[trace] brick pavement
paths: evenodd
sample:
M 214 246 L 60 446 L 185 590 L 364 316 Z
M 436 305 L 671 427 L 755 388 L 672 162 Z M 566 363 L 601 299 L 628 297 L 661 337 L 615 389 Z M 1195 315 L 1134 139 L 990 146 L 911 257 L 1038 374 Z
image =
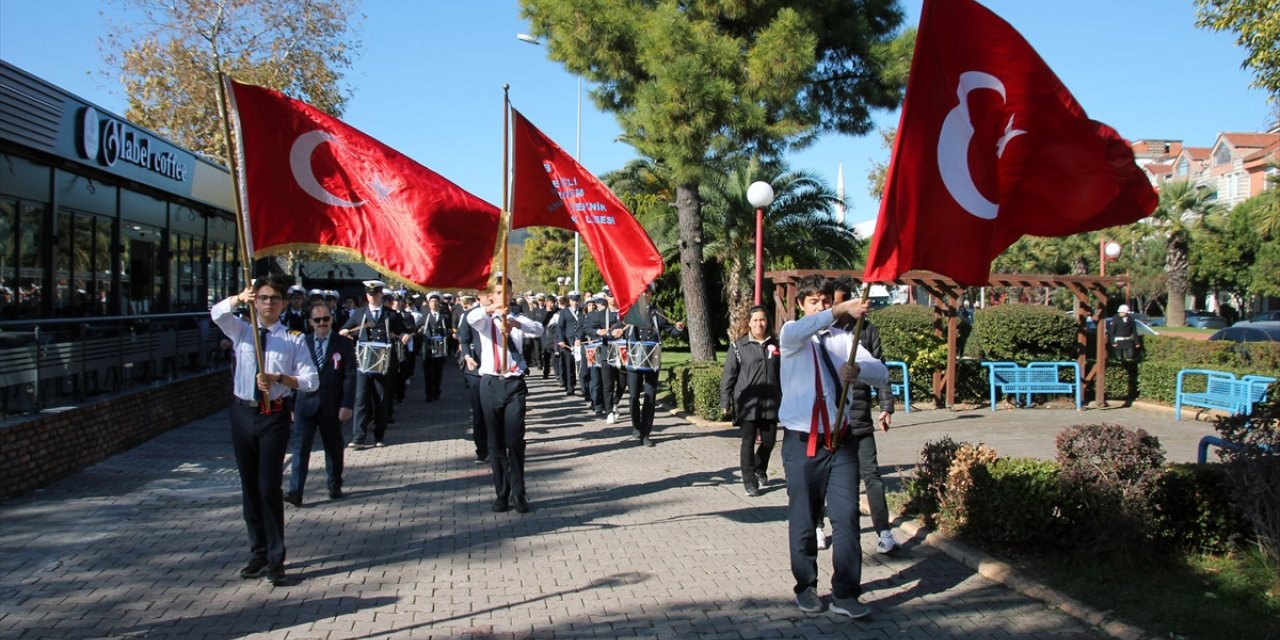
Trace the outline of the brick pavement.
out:
M 912 540 L 893 558 L 874 554 L 872 535 L 863 535 L 865 600 L 877 609 L 869 620 L 855 622 L 827 613 L 808 617 L 793 606 L 786 548 L 785 489 L 780 479 L 755 500 L 744 496 L 737 475 L 737 438 L 732 428 L 696 426 L 660 413 L 653 448 L 638 447 L 626 423 L 608 425 L 540 379 L 531 380 L 528 477 L 532 514 L 491 513 L 492 486 L 487 468 L 474 464 L 461 376 L 449 368 L 444 402 L 423 403 L 417 386 L 388 433 L 388 448 L 348 453 L 347 498 L 332 502 L 325 497 L 322 453 L 315 452 L 304 508 L 287 507 L 290 586 L 275 588 L 235 576 L 245 557 L 245 537 L 225 412 L 198 420 L 38 491 L 0 506 L 0 627 L 5 638 L 500 638 L 523 637 L 572 638 L 1095 638 L 1101 635 L 1075 619 L 987 580 L 938 551 Z M 1011 410 L 996 413 L 925 411 L 898 415 L 901 427 L 881 437 L 882 464 L 909 465 L 922 442 L 949 430 L 980 434 L 1003 453 L 1037 455 L 1052 450 L 1053 423 L 1132 420 L 1168 430 L 1173 417 L 1141 410 L 1089 411 Z M 823 552 L 820 594 L 829 594 L 829 555 Z M 1186 437 L 1208 431 L 1208 424 L 1176 427 Z M 781 474 L 777 452 L 771 474 Z

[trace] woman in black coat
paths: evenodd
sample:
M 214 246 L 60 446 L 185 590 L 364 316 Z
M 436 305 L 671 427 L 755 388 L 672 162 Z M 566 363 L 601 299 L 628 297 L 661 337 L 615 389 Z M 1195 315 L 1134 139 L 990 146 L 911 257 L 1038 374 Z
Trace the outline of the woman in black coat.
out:
M 742 429 L 740 462 L 747 496 L 758 496 L 760 487 L 766 485 L 768 461 L 777 438 L 778 410 L 781 401 L 780 356 L 777 340 L 773 333 L 767 309 L 761 305 L 749 310 L 748 333 L 733 343 L 726 358 L 721 387 L 721 406 L 732 415 L 734 424 Z M 754 449 L 758 435 L 760 442 L 759 450 Z

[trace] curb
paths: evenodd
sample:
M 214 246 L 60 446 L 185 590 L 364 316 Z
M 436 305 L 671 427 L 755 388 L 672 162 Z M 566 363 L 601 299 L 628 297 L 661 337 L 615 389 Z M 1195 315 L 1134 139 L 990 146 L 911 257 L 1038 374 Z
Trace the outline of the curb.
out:
M 954 559 L 973 569 L 980 575 L 1029 597 L 1042 601 L 1047 605 L 1088 624 L 1117 640 L 1141 640 L 1155 637 L 1134 626 L 1109 617 L 1108 613 L 1096 609 L 1022 575 L 1011 566 L 970 545 L 954 540 L 937 531 L 927 530 L 919 520 L 907 520 L 897 524 L 898 528 L 923 544 L 935 548 Z

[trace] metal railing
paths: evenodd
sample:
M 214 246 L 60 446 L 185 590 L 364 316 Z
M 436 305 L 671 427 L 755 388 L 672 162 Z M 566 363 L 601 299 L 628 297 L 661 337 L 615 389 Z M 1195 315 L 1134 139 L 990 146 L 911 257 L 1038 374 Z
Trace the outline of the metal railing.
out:
M 229 355 L 220 343 L 225 337 L 206 312 L 123 316 L 0 321 L 0 417 L 18 413 L 35 413 L 49 407 L 79 404 L 91 396 L 103 393 L 117 393 L 139 386 L 153 386 L 186 375 L 229 366 Z

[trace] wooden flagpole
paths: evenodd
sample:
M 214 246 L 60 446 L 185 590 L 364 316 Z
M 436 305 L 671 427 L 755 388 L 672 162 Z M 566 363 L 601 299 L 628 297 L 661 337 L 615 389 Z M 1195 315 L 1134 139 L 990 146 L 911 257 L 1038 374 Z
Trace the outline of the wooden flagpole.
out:
M 503 185 L 502 192 L 503 202 L 501 216 L 500 236 L 501 240 L 501 281 L 500 285 L 501 307 L 505 309 L 503 326 L 501 332 L 504 338 L 502 348 L 502 359 L 500 375 L 506 372 L 508 367 L 508 344 L 506 324 L 506 315 L 510 313 L 508 306 L 510 298 L 508 287 L 509 278 L 508 259 L 508 245 L 511 215 L 509 210 L 510 200 L 509 180 L 510 170 L 510 146 L 509 137 L 510 117 L 509 84 L 503 84 L 504 97 L 503 120 Z
M 833 428 L 834 429 L 831 450 L 834 451 L 839 449 L 843 432 L 843 420 L 846 409 L 847 399 L 851 389 L 853 380 L 849 379 L 843 386 L 838 402 L 836 417 Z M 857 319 L 850 353 L 849 360 L 856 360 L 856 355 L 864 325 L 865 317 L 865 313 Z M 869 300 L 870 283 L 865 283 L 861 302 L 865 305 Z
M 220 62 L 215 58 L 217 66 L 217 95 L 221 117 L 223 122 L 223 132 L 234 189 L 236 226 L 244 280 L 247 286 L 252 286 L 252 263 L 253 257 L 248 250 L 242 194 L 243 178 L 239 169 L 240 152 L 234 141 L 227 96 L 229 80 L 222 71 Z M 255 356 L 258 372 L 264 372 L 264 351 L 258 324 L 255 300 L 251 301 L 248 307 L 248 316 L 255 349 Z M 265 393 L 260 405 L 261 414 L 271 415 L 270 399 Z

